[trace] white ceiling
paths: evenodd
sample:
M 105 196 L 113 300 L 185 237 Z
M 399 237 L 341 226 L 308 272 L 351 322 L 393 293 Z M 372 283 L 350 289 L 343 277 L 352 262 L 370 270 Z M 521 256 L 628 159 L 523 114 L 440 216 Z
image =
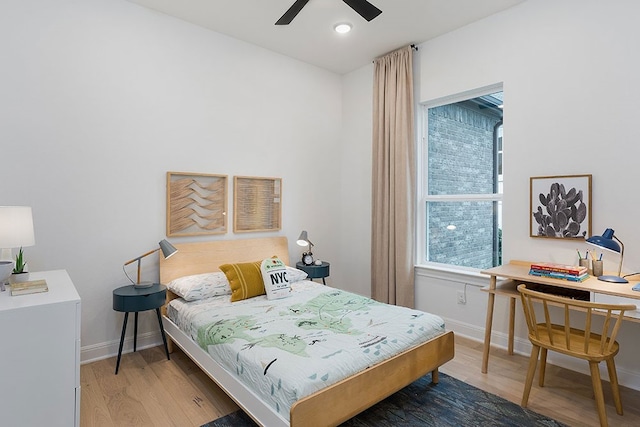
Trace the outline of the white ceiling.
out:
M 128 0 L 133 2 L 168 14 L 198 25 L 341 74 L 360 68 L 379 56 L 409 44 L 418 44 L 518 4 L 525 0 L 369 0 L 372 4 L 382 10 L 382 14 L 369 22 L 365 20 L 341 0 L 311 0 L 289 25 L 279 26 L 273 25 L 296 0 Z M 345 35 L 336 34 L 332 28 L 338 22 L 350 22 L 353 26 L 352 31 Z

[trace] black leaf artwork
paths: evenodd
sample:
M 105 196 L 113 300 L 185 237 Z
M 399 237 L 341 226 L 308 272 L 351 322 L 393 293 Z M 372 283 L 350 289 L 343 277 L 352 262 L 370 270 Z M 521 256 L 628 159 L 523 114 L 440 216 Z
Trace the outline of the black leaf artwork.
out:
M 539 193 L 539 197 L 540 204 L 532 214 L 538 225 L 537 235 L 545 237 L 563 237 L 568 238 L 585 237 L 587 232 L 581 225 L 585 220 L 587 215 L 587 207 L 583 200 L 583 191 L 572 188 L 567 192 L 563 183 L 554 182 L 552 183 L 548 194 Z

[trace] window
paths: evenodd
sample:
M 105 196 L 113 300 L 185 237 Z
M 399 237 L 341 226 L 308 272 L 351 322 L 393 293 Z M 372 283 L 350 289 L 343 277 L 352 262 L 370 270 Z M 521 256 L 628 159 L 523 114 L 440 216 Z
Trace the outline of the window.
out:
M 424 126 L 421 150 L 420 181 L 420 238 L 419 263 L 432 262 L 481 269 L 488 268 L 501 264 L 502 220 L 501 211 L 503 174 L 503 95 L 501 86 L 425 105 L 422 110 Z

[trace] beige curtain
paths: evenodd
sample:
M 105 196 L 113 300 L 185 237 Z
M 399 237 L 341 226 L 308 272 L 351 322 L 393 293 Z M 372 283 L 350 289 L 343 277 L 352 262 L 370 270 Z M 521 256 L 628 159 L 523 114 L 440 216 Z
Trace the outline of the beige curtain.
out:
M 414 307 L 414 200 L 415 196 L 414 117 L 412 55 L 412 47 L 408 46 L 374 60 L 373 166 L 372 225 L 372 297 L 378 301 L 410 307 Z

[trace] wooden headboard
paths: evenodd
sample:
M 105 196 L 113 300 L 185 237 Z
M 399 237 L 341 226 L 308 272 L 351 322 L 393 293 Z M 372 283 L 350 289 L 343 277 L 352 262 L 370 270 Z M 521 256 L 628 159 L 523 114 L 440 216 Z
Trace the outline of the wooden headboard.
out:
M 191 243 L 173 244 L 179 251 L 167 259 L 160 257 L 160 282 L 166 284 L 176 278 L 184 276 L 219 271 L 219 266 L 226 263 L 256 261 L 276 255 L 284 262 L 290 266 L 287 237 L 269 237 L 263 238 L 228 240 L 221 240 Z

